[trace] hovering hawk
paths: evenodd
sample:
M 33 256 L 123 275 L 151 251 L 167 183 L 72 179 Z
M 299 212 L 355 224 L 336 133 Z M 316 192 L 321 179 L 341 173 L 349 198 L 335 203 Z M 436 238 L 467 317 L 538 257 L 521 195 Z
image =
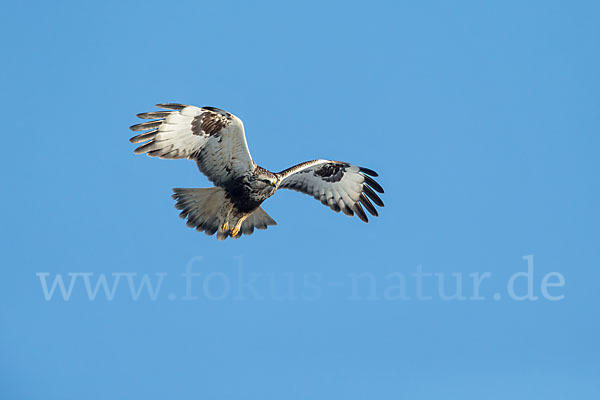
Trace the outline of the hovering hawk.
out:
M 290 189 L 309 194 L 335 211 L 351 216 L 355 214 L 364 222 L 369 222 L 364 209 L 374 216 L 379 216 L 373 203 L 383 208 L 383 202 L 375 192 L 383 193 L 383 189 L 372 177 L 378 177 L 376 172 L 344 162 L 320 159 L 302 163 L 278 173 L 273 173 L 255 164 L 251 157 L 246 141 L 243 123 L 239 118 L 223 110 L 213 107 L 200 107 L 171 103 L 157 104 L 157 108 L 169 111 L 157 111 L 138 114 L 139 118 L 152 120 L 131 126 L 131 130 L 144 132 L 130 139 L 131 143 L 145 143 L 135 149 L 134 153 L 167 159 L 187 158 L 196 161 L 198 168 L 216 186 L 212 188 L 173 188 L 177 209 L 182 210 L 180 216 L 187 219 L 187 225 L 209 235 L 216 233 L 219 240 L 223 240 L 230 236 L 237 239 L 243 234 L 251 235 L 255 228 L 264 229 L 277 223 L 259 205 L 281 188 Z

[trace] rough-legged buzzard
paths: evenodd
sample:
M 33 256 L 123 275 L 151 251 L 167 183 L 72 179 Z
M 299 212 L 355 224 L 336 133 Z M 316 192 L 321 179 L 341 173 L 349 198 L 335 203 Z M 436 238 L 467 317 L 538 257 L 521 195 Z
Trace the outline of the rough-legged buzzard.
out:
M 201 188 L 173 189 L 176 208 L 181 210 L 180 217 L 187 219 L 187 225 L 209 235 L 216 233 L 219 241 L 228 237 L 239 238 L 242 234 L 251 235 L 255 228 L 264 229 L 276 223 L 259 205 L 281 188 L 290 189 L 311 195 L 333 210 L 351 216 L 355 214 L 364 222 L 369 222 L 364 209 L 374 216 L 379 216 L 374 205 L 383 207 L 383 202 L 375 192 L 383 193 L 383 189 L 372 177 L 378 177 L 376 172 L 344 162 L 320 159 L 302 163 L 278 173 L 273 173 L 255 164 L 252 159 L 247 145 L 242 121 L 226 111 L 212 107 L 201 107 L 171 103 L 156 105 L 165 110 L 138 114 L 138 118 L 151 120 L 131 126 L 132 131 L 145 131 L 129 140 L 133 143 L 145 143 L 134 150 L 136 154 L 145 153 L 149 156 L 170 159 L 188 158 L 196 161 L 198 168 L 216 186 L 212 188 Z

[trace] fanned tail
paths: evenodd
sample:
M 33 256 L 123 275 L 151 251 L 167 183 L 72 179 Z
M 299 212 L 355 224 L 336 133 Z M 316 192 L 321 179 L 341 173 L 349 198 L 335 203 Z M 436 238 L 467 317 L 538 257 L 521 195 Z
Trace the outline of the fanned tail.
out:
M 241 224 L 241 228 L 234 236 L 231 231 L 240 224 L 241 216 L 231 211 L 232 205 L 227 197 L 224 189 L 219 187 L 213 188 L 175 188 L 173 197 L 176 201 L 175 207 L 181 211 L 180 217 L 187 220 L 187 226 L 210 235 L 217 233 L 217 239 L 223 240 L 228 237 L 239 238 L 242 234 L 251 235 L 255 229 L 265 229 L 270 225 L 276 225 L 275 221 L 260 207 L 245 218 Z

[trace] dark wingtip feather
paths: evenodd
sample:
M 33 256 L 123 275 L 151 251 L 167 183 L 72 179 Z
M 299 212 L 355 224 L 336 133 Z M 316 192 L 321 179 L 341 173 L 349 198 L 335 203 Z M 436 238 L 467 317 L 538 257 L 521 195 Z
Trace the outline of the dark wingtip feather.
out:
M 367 175 L 363 175 L 365 179 L 365 182 L 370 186 L 376 191 L 380 193 L 384 193 L 384 191 L 382 187 L 373 179 Z
M 132 143 L 135 144 L 143 142 L 147 140 L 153 139 L 158 131 L 158 129 L 154 129 L 154 130 L 142 133 L 131 138 L 128 140 Z
M 365 185 L 363 185 L 363 192 L 377 205 L 381 207 L 385 206 L 383 202 L 379 197 L 369 186 Z
M 344 205 L 344 208 L 340 207 L 342 212 L 346 215 L 349 216 L 354 216 L 354 211 L 350 208 L 349 207 Z
M 363 222 L 368 223 L 368 218 L 366 214 L 361 206 L 359 202 L 358 202 L 354 205 L 353 209 L 356 214 Z
M 376 209 L 373 205 L 365 195 L 366 194 L 362 193 L 360 195 L 360 202 L 364 208 L 366 208 L 368 212 L 372 215 L 376 217 L 378 216 L 378 213 Z
M 186 107 L 186 105 L 178 103 L 160 103 L 155 105 L 157 106 L 155 107 L 166 109 L 181 110 Z
M 140 131 L 144 130 L 153 129 L 158 127 L 164 122 L 161 120 L 157 120 L 153 121 L 150 121 L 137 124 L 130 126 L 129 130 L 136 131 Z
M 134 150 L 134 154 L 142 154 L 147 152 L 151 150 L 149 150 L 154 144 L 153 142 L 149 142 L 147 143 L 142 145 L 138 147 Z
M 374 177 L 378 177 L 379 176 L 378 173 L 370 169 L 363 167 L 359 167 L 360 172 L 362 172 L 365 174 L 366 174 L 370 175 Z
M 207 110 L 215 112 L 224 112 L 224 110 L 218 108 L 213 106 L 203 106 L 200 108 Z
M 165 118 L 170 115 L 173 111 L 153 111 L 155 112 L 150 112 L 138 113 L 136 116 L 141 119 L 152 119 Z

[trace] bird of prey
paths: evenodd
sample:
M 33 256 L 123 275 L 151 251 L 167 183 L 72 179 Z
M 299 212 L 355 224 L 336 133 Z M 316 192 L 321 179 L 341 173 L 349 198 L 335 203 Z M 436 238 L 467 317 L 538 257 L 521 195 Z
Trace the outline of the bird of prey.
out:
M 131 144 L 144 143 L 135 149 L 133 153 L 168 159 L 188 158 L 195 161 L 199 169 L 216 186 L 211 188 L 175 188 L 173 197 L 176 201 L 175 207 L 181 211 L 180 216 L 187 220 L 187 225 L 209 235 L 217 234 L 217 239 L 236 238 L 252 234 L 255 228 L 264 229 L 276 223 L 260 205 L 279 189 L 290 189 L 308 194 L 333 210 L 351 216 L 355 214 L 364 222 L 369 222 L 364 209 L 374 216 L 379 216 L 374 204 L 383 208 L 383 202 L 375 192 L 383 193 L 383 189 L 372 177 L 379 176 L 373 170 L 338 161 L 320 159 L 305 162 L 277 173 L 273 173 L 257 165 L 252 159 L 247 144 L 242 121 L 231 113 L 214 107 L 201 107 L 172 103 L 156 104 L 162 110 L 137 114 L 138 118 L 151 120 L 131 126 L 132 131 L 145 131 L 130 139 Z

